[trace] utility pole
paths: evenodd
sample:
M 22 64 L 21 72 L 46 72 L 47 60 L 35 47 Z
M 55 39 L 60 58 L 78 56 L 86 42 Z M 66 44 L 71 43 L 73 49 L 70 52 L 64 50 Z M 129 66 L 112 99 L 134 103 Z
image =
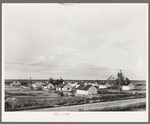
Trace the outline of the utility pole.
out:
M 119 93 L 120 95 L 121 87 L 121 82 L 122 74 L 121 69 L 119 73 L 118 72 L 119 82 Z

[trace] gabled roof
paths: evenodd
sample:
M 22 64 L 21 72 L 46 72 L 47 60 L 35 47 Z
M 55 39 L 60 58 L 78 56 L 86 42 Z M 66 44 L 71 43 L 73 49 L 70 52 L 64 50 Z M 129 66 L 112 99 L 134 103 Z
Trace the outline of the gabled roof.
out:
M 117 78 L 118 77 L 114 76 L 111 75 L 110 77 L 105 80 L 116 80 Z
M 104 84 L 108 87 L 111 87 L 111 84 L 108 83 Z
M 76 89 L 79 90 L 87 90 L 93 85 L 81 85 Z
M 62 88 L 69 83 L 65 83 L 63 84 L 59 84 L 58 87 Z

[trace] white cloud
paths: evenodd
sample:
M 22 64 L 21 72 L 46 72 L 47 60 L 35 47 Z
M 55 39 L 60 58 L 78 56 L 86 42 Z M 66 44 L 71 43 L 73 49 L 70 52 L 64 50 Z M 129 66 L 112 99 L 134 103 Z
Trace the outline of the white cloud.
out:
M 148 20 L 147 19 L 147 8 L 146 4 L 83 4 L 71 6 L 64 6 L 57 4 L 42 4 L 14 5 L 10 5 L 5 4 L 3 7 L 4 12 L 3 17 L 4 36 L 5 48 L 5 61 L 16 62 L 23 62 L 27 64 L 37 64 L 49 66 L 58 66 L 56 67 L 47 67 L 28 69 L 28 67 L 21 68 L 20 72 L 15 70 L 16 75 L 22 75 L 26 73 L 23 69 L 36 72 L 37 77 L 45 77 L 50 75 L 57 76 L 62 75 L 67 78 L 71 77 L 84 78 L 97 78 L 102 77 L 106 78 L 107 74 L 103 74 L 102 71 L 97 72 L 97 70 L 89 72 L 83 71 L 85 70 L 72 71 L 72 73 L 67 71 L 62 71 L 60 72 L 58 67 L 66 68 L 79 67 L 84 63 L 86 65 L 94 65 L 97 67 L 105 67 L 111 69 L 120 69 L 128 70 L 126 73 L 133 78 L 138 78 L 138 73 L 137 64 L 139 68 L 140 66 L 139 70 L 146 67 L 144 61 L 146 58 L 146 49 Z M 6 71 L 15 67 L 12 65 L 10 66 L 6 65 Z M 143 73 L 140 78 L 145 78 L 145 73 Z M 114 72 L 106 70 L 108 71 L 108 75 Z M 11 76 L 11 72 L 9 72 L 9 77 Z M 141 57 L 141 60 L 138 58 Z M 129 71 L 132 70 L 132 73 Z

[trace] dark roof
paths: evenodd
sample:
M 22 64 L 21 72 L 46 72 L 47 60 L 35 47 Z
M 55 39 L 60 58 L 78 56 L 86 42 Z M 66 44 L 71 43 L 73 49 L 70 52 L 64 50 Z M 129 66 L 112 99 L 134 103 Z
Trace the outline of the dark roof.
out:
M 76 83 L 79 85 L 82 85 L 84 83 L 80 81 Z
M 87 90 L 93 85 L 81 85 L 76 89 L 79 90 Z

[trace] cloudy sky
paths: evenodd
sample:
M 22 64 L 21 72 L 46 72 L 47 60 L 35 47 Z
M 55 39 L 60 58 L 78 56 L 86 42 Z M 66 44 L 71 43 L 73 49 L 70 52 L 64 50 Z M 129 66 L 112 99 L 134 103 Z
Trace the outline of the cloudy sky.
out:
M 5 59 L 5 79 L 22 78 L 27 79 L 31 77 L 34 79 L 47 79 L 52 76 L 54 79 L 62 77 L 64 79 L 106 79 L 111 75 L 116 76 L 118 70 L 122 69 L 125 77 L 132 79 L 146 79 L 147 61 L 148 24 L 148 4 L 64 4 L 66 5 L 58 4 L 3 4 L 2 9 L 2 31 L 4 48 L 3 48 Z

